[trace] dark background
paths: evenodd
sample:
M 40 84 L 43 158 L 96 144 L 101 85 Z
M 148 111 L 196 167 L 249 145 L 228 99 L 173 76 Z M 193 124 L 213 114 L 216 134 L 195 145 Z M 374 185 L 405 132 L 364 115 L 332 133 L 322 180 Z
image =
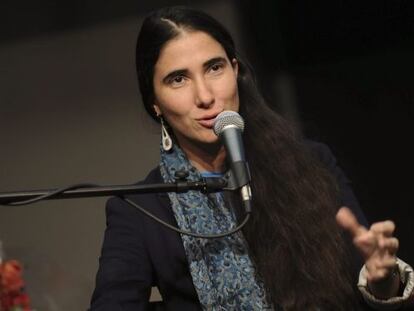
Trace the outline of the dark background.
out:
M 272 76 L 276 73 L 285 73 L 293 80 L 297 117 L 305 135 L 328 144 L 333 150 L 340 164 L 354 183 L 354 189 L 370 221 L 392 218 L 397 224 L 397 234 L 401 242 L 400 256 L 414 262 L 413 239 L 410 231 L 414 221 L 412 210 L 414 187 L 413 177 L 414 91 L 413 84 L 414 56 L 414 3 L 410 1 L 298 1 L 280 0 L 276 1 L 244 1 L 243 12 L 244 24 L 250 35 L 250 46 L 259 70 L 263 89 L 268 98 L 277 97 L 276 91 L 272 86 Z M 276 109 L 285 110 L 275 102 Z
M 105 184 L 128 183 L 141 179 L 157 161 L 157 142 L 159 131 L 142 113 L 134 69 L 134 49 L 136 37 L 142 17 L 150 10 L 170 4 L 188 4 L 212 14 L 230 29 L 243 53 L 254 66 L 260 86 L 272 107 L 297 124 L 306 136 L 328 144 L 354 185 L 354 189 L 369 220 L 393 219 L 397 225 L 397 235 L 401 243 L 399 257 L 414 264 L 413 239 L 410 230 L 414 224 L 411 209 L 414 205 L 413 159 L 414 93 L 412 72 L 414 68 L 414 3 L 408 0 L 378 1 L 294 1 L 290 0 L 258 1 L 99 1 L 7 1 L 0 2 L 0 137 L 2 149 L 0 153 L 0 191 L 46 188 L 83 181 L 91 181 Z M 104 226 L 103 199 L 49 202 L 18 209 L 0 207 L 0 237 L 9 256 L 18 258 L 25 263 L 29 289 L 36 307 L 43 310 L 78 310 L 86 308 L 93 285 Z M 63 289 L 74 288 L 70 293 Z

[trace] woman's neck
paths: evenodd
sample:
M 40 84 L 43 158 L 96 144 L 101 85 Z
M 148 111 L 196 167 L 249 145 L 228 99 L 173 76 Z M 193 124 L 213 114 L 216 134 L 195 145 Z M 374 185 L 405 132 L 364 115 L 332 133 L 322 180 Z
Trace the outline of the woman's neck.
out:
M 194 167 L 198 169 L 201 173 L 206 171 L 211 172 L 223 172 L 225 168 L 225 159 L 226 155 L 224 147 L 218 143 L 216 144 L 202 145 L 191 143 L 181 143 L 180 146 L 185 153 L 187 157 Z

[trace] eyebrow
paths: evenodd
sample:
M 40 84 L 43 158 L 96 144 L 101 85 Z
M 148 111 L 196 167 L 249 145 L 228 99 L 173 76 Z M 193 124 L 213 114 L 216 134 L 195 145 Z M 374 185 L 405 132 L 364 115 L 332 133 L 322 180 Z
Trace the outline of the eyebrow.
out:
M 166 83 L 176 76 L 185 75 L 189 72 L 188 71 L 187 69 L 178 69 L 169 73 L 164 77 L 162 81 L 165 83 Z M 226 63 L 226 59 L 223 57 L 215 57 L 211 59 L 210 59 L 203 63 L 203 68 L 205 69 L 219 62 L 223 62 Z

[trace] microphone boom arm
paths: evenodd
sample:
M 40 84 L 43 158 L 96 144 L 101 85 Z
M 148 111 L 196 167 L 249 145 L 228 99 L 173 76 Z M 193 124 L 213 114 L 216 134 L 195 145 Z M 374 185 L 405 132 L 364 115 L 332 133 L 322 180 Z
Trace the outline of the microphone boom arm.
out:
M 0 205 L 21 205 L 33 203 L 42 200 L 61 199 L 93 197 L 112 196 L 118 196 L 151 193 L 174 192 L 185 192 L 191 190 L 198 190 L 205 193 L 221 191 L 226 188 L 227 182 L 225 178 L 203 178 L 202 180 L 193 182 L 180 180 L 173 183 L 143 184 L 106 186 L 100 186 L 92 184 L 80 184 L 58 189 L 46 190 L 37 190 L 14 192 L 4 193 L 0 193 Z

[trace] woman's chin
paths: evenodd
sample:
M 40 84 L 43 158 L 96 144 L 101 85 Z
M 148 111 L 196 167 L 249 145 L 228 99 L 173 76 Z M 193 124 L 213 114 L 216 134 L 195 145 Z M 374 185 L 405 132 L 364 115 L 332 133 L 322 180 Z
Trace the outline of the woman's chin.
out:
M 221 146 L 221 142 L 219 138 L 218 137 L 214 135 L 214 137 L 205 137 L 201 138 L 194 142 L 196 143 L 196 144 L 204 149 L 212 149 L 216 150 L 217 148 Z
M 220 141 L 219 137 L 217 137 L 213 132 L 213 135 L 209 135 L 209 136 L 204 138 L 203 141 L 207 144 L 215 145 L 220 144 Z

